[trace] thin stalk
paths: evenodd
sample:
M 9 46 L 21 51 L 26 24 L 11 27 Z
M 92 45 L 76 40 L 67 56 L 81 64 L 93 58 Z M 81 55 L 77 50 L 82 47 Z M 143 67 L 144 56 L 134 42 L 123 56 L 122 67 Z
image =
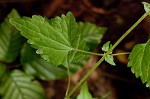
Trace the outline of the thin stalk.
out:
M 103 55 L 101 59 L 90 69 L 87 73 L 76 85 L 70 92 L 66 97 L 67 98 L 69 98 L 78 88 L 93 72 L 102 62 L 103 60 L 104 62 L 105 56 L 106 56 L 110 54 L 113 50 L 126 36 L 140 23 L 148 14 L 149 13 L 146 13 L 142 16 L 141 17 L 132 27 L 130 27 L 118 40 L 108 51 L 105 55 Z
M 103 56 L 105 54 L 102 54 L 91 52 L 86 51 L 77 49 L 73 49 L 79 52 L 86 53 L 84 54 L 89 54 L 99 56 Z
M 70 83 L 71 79 L 70 75 L 70 71 L 69 67 L 67 67 L 68 79 L 68 83 L 66 92 L 66 96 L 67 96 L 70 88 Z M 68 99 L 70 98 L 65 98 Z
M 104 54 L 97 53 L 85 51 L 76 49 L 76 51 L 81 52 L 87 54 L 99 56 L 103 56 Z M 130 54 L 130 52 L 124 52 L 122 53 L 110 54 L 114 56 L 123 55 Z
M 130 52 L 122 52 L 124 53 L 120 53 L 112 54 L 112 56 L 126 55 L 131 53 Z

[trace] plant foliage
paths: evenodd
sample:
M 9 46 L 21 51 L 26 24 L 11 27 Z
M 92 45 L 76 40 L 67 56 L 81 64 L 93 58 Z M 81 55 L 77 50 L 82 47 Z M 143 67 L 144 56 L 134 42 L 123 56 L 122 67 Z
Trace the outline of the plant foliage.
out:
M 20 30 L 22 35 L 28 39 L 28 43 L 29 43 L 35 48 L 39 50 L 35 51 L 39 54 L 53 66 L 63 65 L 65 66 L 69 66 L 69 64 L 73 61 L 82 57 L 82 53 L 78 53 L 77 51 L 78 49 L 83 50 L 87 50 L 86 44 L 83 39 L 83 36 L 81 35 L 81 31 L 78 26 L 72 13 L 68 12 L 66 16 L 64 15 L 60 16 L 62 17 L 57 17 L 53 19 L 49 20 L 40 16 L 35 16 L 37 15 L 32 16 L 32 18 L 25 17 L 21 19 L 22 18 L 14 18 L 10 20 L 11 23 L 19 30 Z
M 84 82 L 81 89 L 80 93 L 77 97 L 77 99 L 93 99 L 91 93 L 89 92 L 87 82 Z
M 134 74 L 135 72 L 135 74 L 137 78 L 140 77 L 143 83 L 146 83 L 146 86 L 149 87 L 150 85 L 150 63 L 149 59 L 150 53 L 150 40 L 148 40 L 147 43 L 143 44 L 139 44 L 134 47 L 129 57 L 129 59 L 128 66 L 131 67 L 131 70 Z
M 144 6 L 145 11 L 148 13 L 149 13 L 150 16 L 150 4 L 146 2 L 142 2 Z
M 45 95 L 43 90 L 40 84 L 40 83 L 35 80 L 34 79 L 32 76 L 26 74 L 19 70 L 15 70 L 10 73 L 6 75 L 5 76 L 5 77 L 1 84 L 1 91 L 2 99 L 45 99 Z
M 13 9 L 10 14 L 9 14 L 5 20 L 0 26 L 0 61 L 6 62 L 10 62 L 9 63 L 15 60 L 19 53 L 22 43 L 22 37 L 17 29 L 9 23 L 9 18 L 18 18 L 20 17 L 16 10 Z
M 111 54 L 105 56 L 105 61 L 110 64 L 115 66 L 117 64 L 114 63 L 114 59 L 111 51 Z M 112 45 L 112 43 L 111 45 L 109 40 L 108 42 L 107 42 L 103 45 L 102 49 L 105 53 L 104 54 L 109 50 Z

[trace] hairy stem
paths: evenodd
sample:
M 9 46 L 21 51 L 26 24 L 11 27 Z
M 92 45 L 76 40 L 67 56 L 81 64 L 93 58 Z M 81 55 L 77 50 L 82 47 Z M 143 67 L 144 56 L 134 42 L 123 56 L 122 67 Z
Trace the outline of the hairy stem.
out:
M 113 50 L 126 36 L 140 23 L 148 14 L 149 13 L 145 13 L 137 22 L 124 33 L 118 40 L 108 51 L 105 55 L 103 55 L 101 59 L 90 69 L 87 73 L 76 85 L 70 92 L 66 97 L 67 98 L 69 98 L 78 88 L 93 72 L 102 62 L 105 58 L 105 56 L 109 55 Z

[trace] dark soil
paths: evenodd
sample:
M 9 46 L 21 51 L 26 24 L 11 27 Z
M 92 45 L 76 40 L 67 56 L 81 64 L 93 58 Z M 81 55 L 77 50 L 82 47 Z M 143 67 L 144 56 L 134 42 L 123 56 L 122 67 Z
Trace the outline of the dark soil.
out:
M 97 48 L 98 51 L 101 52 L 101 47 L 105 42 L 110 41 L 114 44 L 121 35 L 131 26 L 136 22 L 139 17 L 141 17 L 144 12 L 143 5 L 140 3 L 147 0 L 0 0 L 0 21 L 1 23 L 9 12 L 13 8 L 17 9 L 21 16 L 30 16 L 34 14 L 45 16 L 49 18 L 55 17 L 55 16 L 67 13 L 68 11 L 72 11 L 78 21 L 86 21 L 94 23 L 98 26 L 108 27 L 108 29 L 102 40 L 102 42 Z M 113 67 L 104 62 L 100 67 L 89 77 L 88 82 L 90 92 L 96 97 L 101 97 L 111 92 L 106 99 L 150 99 L 150 90 L 143 84 L 142 84 L 140 79 L 136 79 L 134 75 L 131 72 L 130 68 L 127 68 L 128 56 L 124 55 L 125 56 L 116 57 L 115 60 L 117 66 Z M 135 44 L 140 43 L 146 42 L 149 33 L 150 23 L 150 18 L 148 17 L 124 40 L 119 45 L 113 52 L 118 52 L 131 51 L 131 50 Z M 41 81 L 45 90 L 47 95 L 47 99 L 63 99 L 67 85 L 67 77 L 66 79 L 61 80 L 45 82 Z M 86 66 L 71 77 L 72 88 L 78 80 L 92 67 L 99 58 L 94 56 L 92 56 L 89 62 L 85 65 Z

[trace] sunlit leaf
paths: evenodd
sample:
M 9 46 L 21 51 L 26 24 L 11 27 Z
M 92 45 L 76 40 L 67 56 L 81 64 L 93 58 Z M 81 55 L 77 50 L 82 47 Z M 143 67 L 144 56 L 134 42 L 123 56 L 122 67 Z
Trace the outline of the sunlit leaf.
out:
M 52 65 L 55 66 L 61 65 L 68 66 L 71 62 L 81 58 L 82 57 L 82 53 L 78 53 L 77 51 L 78 49 L 82 50 L 86 50 L 87 48 L 84 40 L 81 34 L 81 31 L 78 26 L 72 13 L 68 12 L 66 16 L 64 15 L 60 16 L 62 17 L 57 17 L 53 19 L 49 20 L 40 16 L 35 16 L 37 15 L 32 16 L 32 18 L 24 17 L 26 18 L 13 18 L 9 21 L 19 30 L 20 30 L 22 35 L 28 39 L 28 43 L 30 43 L 34 48 L 38 49 L 37 52 L 39 54 Z
M 1 23 L 0 28 L 0 61 L 9 62 L 11 62 L 15 60 L 19 53 L 22 43 L 22 37 L 17 29 L 9 23 L 9 19 L 12 18 L 18 18 L 20 17 L 17 12 L 17 11 L 13 9 L 10 14 L 9 13 L 6 19 L 5 19 L 3 23 Z
M 140 77 L 143 83 L 146 83 L 146 86 L 149 87 L 150 85 L 150 59 L 149 61 L 150 53 L 150 40 L 148 40 L 147 43 L 143 44 L 139 44 L 135 46 L 130 54 L 129 59 L 128 66 L 131 67 L 131 71 L 135 74 L 137 78 Z

